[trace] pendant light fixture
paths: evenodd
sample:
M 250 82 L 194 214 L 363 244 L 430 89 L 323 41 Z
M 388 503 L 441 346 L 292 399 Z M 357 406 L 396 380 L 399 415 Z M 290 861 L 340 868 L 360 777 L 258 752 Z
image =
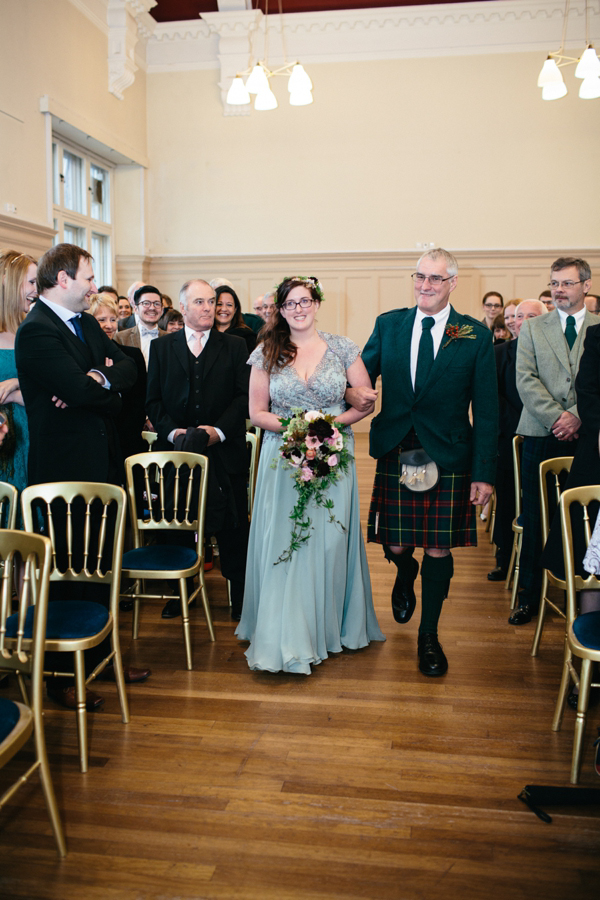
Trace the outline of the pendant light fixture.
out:
M 555 100 L 564 97 L 568 91 L 560 69 L 564 67 L 578 63 L 574 74 L 576 78 L 583 79 L 578 95 L 582 99 L 595 99 L 600 97 L 600 61 L 593 46 L 589 43 L 588 26 L 588 0 L 585 4 L 585 34 L 586 48 L 579 58 L 563 55 L 568 19 L 570 8 L 570 0 L 566 0 L 563 21 L 563 30 L 560 48 L 557 52 L 549 54 L 542 68 L 537 83 L 542 89 L 542 100 Z

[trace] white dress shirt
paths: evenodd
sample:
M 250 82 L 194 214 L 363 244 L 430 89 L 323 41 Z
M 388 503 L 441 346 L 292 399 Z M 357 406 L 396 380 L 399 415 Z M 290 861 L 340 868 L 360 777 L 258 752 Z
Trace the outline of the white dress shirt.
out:
M 560 319 L 563 334 L 566 330 L 567 318 L 571 314 L 575 320 L 575 326 L 577 334 L 579 334 L 586 312 L 585 304 L 582 309 L 575 313 L 571 313 L 558 308 L 557 309 Z
M 70 310 L 52 301 L 45 297 L 40 295 L 38 299 L 49 307 L 66 325 L 73 334 L 79 339 L 72 322 L 72 318 L 76 318 L 84 314 L 74 313 Z M 102 387 L 110 389 L 111 384 L 104 374 L 96 369 L 89 370 L 101 376 L 103 380 Z
M 197 347 L 197 335 L 200 335 L 201 345 L 201 352 L 203 351 L 211 333 L 210 329 L 204 330 L 206 331 L 197 332 L 186 325 L 184 328 L 188 347 L 195 357 L 194 349 Z M 221 442 L 224 442 L 226 438 L 222 430 L 213 426 L 218 435 Z M 176 428 L 168 436 L 168 441 L 174 444 Z
M 434 324 L 431 329 L 433 345 L 434 360 L 437 355 L 439 349 L 445 332 L 445 328 L 452 308 L 449 302 L 442 310 L 433 316 L 424 312 L 417 308 L 415 320 L 412 333 L 410 367 L 413 390 L 415 385 L 419 345 L 422 332 L 422 320 L 427 317 L 434 318 Z

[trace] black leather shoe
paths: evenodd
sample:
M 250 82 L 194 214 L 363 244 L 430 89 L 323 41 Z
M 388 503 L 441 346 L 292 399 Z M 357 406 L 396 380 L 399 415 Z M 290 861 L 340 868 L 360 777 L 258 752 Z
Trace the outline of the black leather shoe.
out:
M 507 571 L 498 566 L 491 571 L 487 575 L 487 579 L 492 582 L 503 581 L 506 579 Z
M 411 618 L 415 609 L 416 603 L 416 598 L 414 590 L 414 581 L 417 576 L 419 568 L 418 560 L 412 559 L 414 575 L 412 580 L 403 579 L 398 572 L 394 585 L 391 598 L 393 615 L 396 621 L 401 624 L 406 624 Z
M 134 600 L 124 599 L 119 601 L 119 607 L 120 611 L 127 612 L 132 610 L 134 605 Z
M 523 605 L 518 607 L 513 611 L 508 620 L 509 624 L 517 626 L 528 624 L 537 613 L 537 610 L 528 605 Z
M 181 602 L 179 597 L 174 597 L 176 598 L 169 599 L 163 608 L 161 616 L 164 619 L 170 619 L 178 617 L 181 615 Z M 194 608 L 196 605 L 196 597 L 188 604 L 188 608 Z
M 578 698 L 579 694 L 575 692 L 575 687 L 572 687 L 567 696 L 566 702 L 570 709 L 577 711 L 578 703 Z
M 448 671 L 448 662 L 436 635 L 429 633 L 419 635 L 418 640 L 419 669 L 421 673 L 427 676 L 443 676 Z

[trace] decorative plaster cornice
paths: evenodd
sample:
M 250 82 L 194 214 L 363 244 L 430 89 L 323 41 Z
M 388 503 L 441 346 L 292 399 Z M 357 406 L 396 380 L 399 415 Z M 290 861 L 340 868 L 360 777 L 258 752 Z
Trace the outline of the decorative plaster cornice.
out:
M 563 0 L 480 0 L 480 2 L 350 10 L 287 14 L 283 17 L 289 58 L 318 63 L 420 57 L 540 51 L 544 53 L 559 46 L 564 9 Z M 213 32 L 232 37 L 240 35 L 243 29 L 239 22 L 239 13 L 210 13 L 210 26 L 202 21 L 168 23 L 157 26 L 147 45 L 148 72 L 176 71 L 180 69 L 207 68 L 218 63 L 219 47 Z M 571 0 L 567 43 L 573 46 L 584 46 L 585 0 Z M 282 58 L 279 16 L 268 16 L 269 59 L 278 64 Z M 591 39 L 600 38 L 600 10 L 595 3 L 589 10 Z M 263 26 L 256 31 L 255 52 L 261 56 Z
M 108 45 L 109 90 L 119 99 L 123 100 L 123 91 L 133 83 L 137 69 L 135 61 L 135 48 L 140 35 L 146 40 L 154 31 L 153 20 L 148 11 L 156 4 L 157 0 L 108 0 L 106 15 L 109 28 Z

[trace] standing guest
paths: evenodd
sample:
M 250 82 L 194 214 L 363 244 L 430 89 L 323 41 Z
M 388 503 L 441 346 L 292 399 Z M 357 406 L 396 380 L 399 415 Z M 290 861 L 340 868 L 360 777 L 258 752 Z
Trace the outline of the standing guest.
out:
M 402 625 L 410 620 L 416 605 L 414 583 L 420 566 L 413 556 L 415 547 L 425 548 L 421 571 L 422 607 L 418 641 L 419 670 L 426 676 L 443 676 L 449 667 L 437 634 L 443 603 L 448 594 L 453 573 L 452 547 L 477 545 L 475 505 L 485 506 L 492 493 L 496 464 L 498 415 L 496 376 L 491 333 L 475 318 L 458 314 L 448 301 L 457 284 L 458 265 L 453 255 L 438 247 L 420 257 L 413 277 L 416 306 L 380 314 L 362 356 L 373 385 L 380 374 L 382 379 L 382 408 L 371 424 L 370 454 L 378 460 L 369 516 L 368 540 L 383 545 L 385 556 L 398 570 L 392 593 L 392 608 L 395 619 Z M 350 389 L 347 394 L 353 406 L 374 403 L 376 392 L 370 389 Z M 413 466 L 427 463 L 431 482 L 410 481 L 416 473 Z M 420 461 L 407 453 L 419 450 Z M 425 483 L 426 490 L 414 490 Z
M 130 328 L 119 331 L 114 340 L 119 344 L 136 347 L 141 350 L 147 367 L 149 358 L 150 344 L 155 339 L 163 336 L 167 333 L 159 328 L 158 321 L 161 316 L 163 308 L 161 292 L 155 287 L 150 285 L 143 285 L 134 292 L 133 302 L 136 315 L 137 324 Z
M 132 387 L 136 377 L 135 366 L 105 334 L 92 316 L 81 316 L 89 307 L 91 297 L 96 291 L 91 256 L 86 250 L 71 244 L 61 243 L 48 250 L 40 260 L 37 275 L 39 299 L 18 330 L 15 345 L 17 370 L 28 419 L 29 431 L 36 439 L 31 442 L 28 463 L 29 484 L 63 481 L 84 481 L 120 483 L 121 463 L 114 420 L 121 407 L 120 393 Z M 53 678 L 47 682 L 49 696 L 68 708 L 77 708 L 73 680 Z M 55 584 L 62 599 L 81 598 L 82 584 Z M 86 653 L 86 668 L 92 668 L 107 652 L 101 645 Z M 150 671 L 125 668 L 126 682 L 147 679 Z M 99 694 L 87 691 L 86 705 L 89 710 L 97 708 L 104 700 Z M 106 586 L 90 585 L 88 590 L 100 601 L 99 589 L 106 593 Z M 57 544 L 59 560 L 66 550 Z M 61 658 L 52 668 L 60 670 Z M 74 522 L 74 528 L 82 528 L 82 523 Z
M 514 469 L 512 451 L 512 442 L 516 433 L 523 405 L 516 386 L 516 358 L 519 333 L 523 322 L 528 319 L 544 314 L 547 310 L 540 300 L 524 300 L 519 303 L 515 323 L 515 340 L 494 347 L 498 380 L 499 409 L 498 460 L 496 483 L 496 512 L 493 536 L 493 541 L 496 546 L 496 567 L 486 575 L 489 581 L 498 581 L 505 580 L 512 550 L 513 540 L 512 524 L 515 516 L 515 500 Z
M 585 307 L 585 297 L 591 286 L 591 272 L 588 263 L 583 259 L 564 257 L 552 263 L 550 288 L 555 309 L 549 314 L 523 323 L 519 336 L 517 354 L 517 386 L 523 405 L 517 432 L 524 436 L 522 459 L 523 535 L 520 562 L 520 583 L 519 604 L 509 618 L 510 625 L 525 625 L 538 613 L 542 576 L 541 554 L 542 548 L 539 489 L 539 464 L 552 457 L 572 456 L 581 425 L 575 392 L 575 383 L 587 328 L 597 320 Z
M 262 317 L 267 325 L 271 322 L 275 309 L 275 291 L 268 291 L 263 297 L 262 312 Z
M 131 310 L 132 310 L 128 317 L 119 321 L 118 330 L 121 331 L 133 327 L 138 324 L 138 317 L 136 316 L 136 312 L 133 301 L 134 295 L 138 288 L 143 286 L 145 283 L 140 281 L 136 281 L 131 284 L 127 292 L 127 298 L 129 302 Z
M 246 655 L 250 669 L 307 674 L 330 654 L 366 646 L 372 640 L 384 640 L 374 611 L 366 556 L 360 527 L 356 477 L 354 465 L 328 490 L 327 499 L 333 503 L 333 511 L 323 507 L 310 508 L 311 531 L 309 539 L 283 561 L 290 539 L 289 516 L 298 498 L 289 470 L 277 464 L 281 446 L 282 419 L 291 417 L 294 407 L 332 414 L 337 425 L 349 425 L 363 418 L 366 413 L 344 408 L 345 385 L 371 386 L 357 346 L 349 339 L 317 331 L 315 319 L 324 296 L 320 284 L 312 277 L 285 278 L 276 290 L 272 327 L 266 333 L 263 341 L 251 356 L 250 414 L 253 424 L 265 429 L 252 522 L 242 620 L 235 634 L 241 639 L 251 641 Z M 331 521 L 332 514 L 341 525 Z
M 515 326 L 515 317 L 517 308 L 521 301 L 520 299 L 516 299 L 510 301 L 506 306 L 504 310 L 504 317 L 506 326 L 513 339 L 516 337 Z
M 259 295 L 253 302 L 253 310 L 255 315 L 258 316 L 264 320 L 262 311 L 263 301 L 263 295 Z
M 162 329 L 166 334 L 181 330 L 184 326 L 184 320 L 182 314 L 177 310 L 172 308 L 165 310 L 158 323 L 160 329 Z
M 544 303 L 548 312 L 552 312 L 555 308 L 555 306 L 551 291 L 549 290 L 543 290 L 540 294 L 538 299 Z
M 215 327 L 221 332 L 242 337 L 245 341 L 250 354 L 256 345 L 256 335 L 244 322 L 240 301 L 236 293 L 232 288 L 226 286 L 216 287 L 216 302 Z
M 164 310 L 171 309 L 173 308 L 173 304 L 172 300 L 169 296 L 165 294 L 161 294 L 162 303 L 163 307 Z
M 224 471 L 232 501 L 229 515 L 215 532 L 219 546 L 222 575 L 230 581 L 232 618 L 240 618 L 243 598 L 248 526 L 247 505 L 247 485 L 248 463 L 245 435 L 248 410 L 248 377 L 246 344 L 239 337 L 223 334 L 214 328 L 216 293 L 205 280 L 194 279 L 184 284 L 180 293 L 180 307 L 184 313 L 185 329 L 153 342 L 150 356 L 146 410 L 158 433 L 156 450 L 186 449 L 195 443 L 194 438 L 201 439 L 213 458 L 210 465 L 215 471 Z M 162 613 L 163 618 L 172 618 L 181 614 L 180 598 L 168 601 Z
M 506 325 L 504 316 L 501 314 L 494 319 L 492 330 L 494 346 L 512 339 L 512 335 Z
M 0 286 L 0 402 L 7 420 L 9 436 L 4 442 L 0 454 L 0 480 L 12 484 L 20 491 L 27 485 L 27 463 L 29 448 L 29 435 L 25 408 L 17 374 L 14 349 L 17 330 L 28 312 L 32 301 L 37 297 L 36 277 L 37 265 L 33 258 L 25 254 L 16 254 L 7 258 Z
M 492 291 L 485 294 L 482 300 L 482 306 L 484 318 L 481 320 L 491 331 L 493 328 L 493 324 L 496 316 L 500 314 L 503 309 L 503 298 L 501 294 L 494 291 Z
M 119 323 L 126 320 L 131 316 L 133 312 L 132 307 L 127 297 L 119 296 L 118 299 L 118 315 Z
M 114 300 L 118 303 L 119 299 L 118 291 L 113 287 L 109 285 L 104 285 L 98 288 L 98 294 L 108 294 L 112 295 Z
M 600 315 L 600 297 L 594 294 L 588 293 L 585 299 L 585 304 L 588 311 L 596 315 Z

